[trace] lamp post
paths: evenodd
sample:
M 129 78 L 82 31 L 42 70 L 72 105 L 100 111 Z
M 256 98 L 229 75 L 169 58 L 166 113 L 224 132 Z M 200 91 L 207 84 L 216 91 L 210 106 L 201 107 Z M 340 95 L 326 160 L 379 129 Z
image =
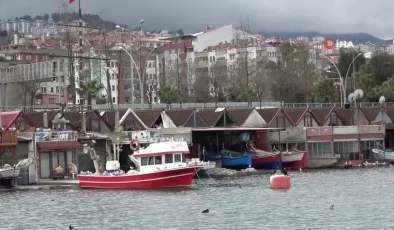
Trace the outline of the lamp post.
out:
M 119 49 L 121 49 L 125 51 L 129 56 L 131 60 L 130 66 L 130 70 L 131 92 L 131 103 L 134 104 L 134 84 L 133 67 L 132 69 L 133 63 L 137 69 L 137 66 L 131 54 L 123 47 L 119 47 Z M 131 52 L 132 42 L 132 31 L 145 22 L 144 20 L 140 20 L 140 22 L 130 29 L 119 26 L 121 25 L 116 25 L 116 27 L 117 29 L 126 30 L 130 32 L 129 38 L 130 50 Z M 139 74 L 138 70 L 137 73 Z M 140 76 L 139 77 L 140 79 Z
M 354 57 L 348 68 L 347 72 L 344 80 L 337 66 L 328 56 L 321 54 L 318 56 L 325 58 L 330 61 L 331 64 L 333 65 L 337 72 L 340 78 L 342 90 L 340 93 L 341 93 L 341 107 L 343 107 L 345 103 L 346 105 L 347 100 L 346 96 L 347 78 L 351 67 L 354 63 L 354 62 L 358 57 L 362 55 L 362 53 L 360 53 L 355 57 Z
M 336 69 L 338 76 L 339 74 L 340 80 L 340 93 L 341 107 L 343 107 L 343 79 L 341 74 L 338 68 L 334 62 L 327 56 L 322 54 L 321 54 L 318 56 L 325 58 L 330 61 L 330 62 L 334 67 Z
M 141 102 L 139 103 L 143 104 L 144 102 L 144 96 L 143 83 L 145 79 L 145 71 L 142 71 L 142 74 L 140 69 L 137 65 L 134 59 L 133 58 L 131 53 L 127 51 L 124 47 L 119 46 L 118 49 L 120 49 L 126 52 L 127 56 L 128 54 L 131 60 L 131 67 L 133 64 L 137 71 L 137 75 L 139 80 L 140 86 Z M 131 81 L 131 90 L 132 100 L 132 104 L 134 104 L 134 82 L 132 78 Z M 149 58 L 153 53 L 156 49 L 155 48 L 151 50 L 146 59 L 149 60 Z M 133 73 L 132 69 L 131 70 Z
M 347 83 L 347 79 L 350 69 L 354 64 L 355 60 L 360 56 L 363 54 L 361 53 L 360 53 L 355 57 L 354 57 L 348 68 L 345 78 L 344 94 L 344 102 L 345 104 L 347 100 L 346 99 L 346 95 Z M 354 78 L 355 78 L 355 74 L 353 73 Z M 354 82 L 355 84 L 355 79 Z

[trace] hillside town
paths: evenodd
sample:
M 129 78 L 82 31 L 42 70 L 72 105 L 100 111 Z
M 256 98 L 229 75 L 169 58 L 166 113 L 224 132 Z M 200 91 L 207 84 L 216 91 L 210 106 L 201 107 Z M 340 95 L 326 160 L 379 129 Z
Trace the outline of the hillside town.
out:
M 135 104 L 229 102 L 248 102 L 321 103 L 342 103 L 348 97 L 342 93 L 344 88 L 355 87 L 361 77 L 355 77 L 360 74 L 360 67 L 376 53 L 393 54 L 394 45 L 382 47 L 369 43 L 365 44 L 355 44 L 351 41 L 336 41 L 336 46 L 332 49 L 327 49 L 324 44 L 326 37 L 298 37 L 293 39 L 267 38 L 262 35 L 254 34 L 246 21 L 239 25 L 208 26 L 200 31 L 188 34 L 171 34 L 167 31 L 152 33 L 143 30 L 144 19 L 137 23 L 135 28 L 126 28 L 118 25 L 110 31 L 98 26 L 93 27 L 82 21 L 68 20 L 65 13 L 62 21 L 56 23 L 47 15 L 41 20 L 29 21 L 22 19 L 15 21 L 0 21 L 0 30 L 6 35 L 0 41 L 0 72 L 1 102 L 1 106 L 47 106 L 63 104 L 83 105 L 102 104 Z M 336 71 L 334 67 L 340 64 L 340 55 L 350 51 L 354 62 L 354 71 Z M 291 46 L 295 53 L 287 57 L 282 53 Z M 377 98 L 385 94 L 369 96 L 366 101 L 378 102 Z M 328 94 L 319 92 L 320 87 L 327 87 Z M 294 76 L 286 72 L 291 68 L 296 72 Z M 288 94 L 284 95 L 281 91 L 287 89 Z M 297 63 L 296 55 L 302 61 Z M 328 80 L 333 83 L 323 83 Z
M 107 173 L 156 173 L 154 166 L 168 160 L 166 154 L 171 153 L 168 167 L 177 162 L 193 169 L 193 176 L 202 167 L 208 169 L 210 161 L 215 162 L 214 167 L 240 171 L 251 168 L 264 170 L 362 166 L 371 161 L 378 165 L 390 163 L 394 158 L 381 150 L 392 147 L 394 115 L 390 101 L 393 97 L 394 56 L 384 47 L 320 37 L 300 37 L 292 39 L 269 38 L 253 33 L 247 20 L 238 25 L 208 26 L 199 32 L 187 34 L 165 31 L 147 32 L 142 29 L 145 21 L 140 20 L 133 29 L 116 24 L 112 29 L 92 25 L 80 20 L 68 20 L 68 14 L 63 14 L 64 20 L 55 22 L 49 18 L 40 22 L 12 21 L 2 22 L 3 36 L 0 47 L 0 84 L 2 141 L 11 154 L 2 157 L 2 162 L 15 162 L 23 156 L 29 158 L 36 165 L 26 163 L 27 173 L 21 183 L 50 183 L 48 179 L 63 179 L 71 177 L 72 184 L 77 173 L 81 187 L 98 186 L 90 176 L 93 170 L 98 176 Z M 152 161 L 150 150 L 159 153 Z M 108 185 L 118 188 L 116 183 L 102 181 Z M 127 186 L 153 186 L 145 183 Z M 171 154 L 178 147 L 181 154 Z M 63 168 L 58 173 L 55 165 Z M 190 166 L 192 158 L 197 163 Z M 95 153 L 95 147 L 101 152 Z

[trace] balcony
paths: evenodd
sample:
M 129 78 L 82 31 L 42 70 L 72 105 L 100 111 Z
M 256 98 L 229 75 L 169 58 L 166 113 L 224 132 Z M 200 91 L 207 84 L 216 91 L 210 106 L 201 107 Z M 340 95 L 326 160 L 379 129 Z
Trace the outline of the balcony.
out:
M 17 131 L 1 131 L 0 134 L 0 147 L 12 146 L 16 146 L 18 144 L 18 140 Z
M 193 143 L 192 142 L 191 133 L 191 128 L 169 128 L 165 129 L 142 131 L 123 131 L 121 135 L 121 139 L 123 144 L 129 144 L 133 139 L 138 138 L 138 139 L 142 144 L 147 143 L 152 143 L 155 139 L 158 140 L 165 138 L 166 139 L 170 139 L 177 140 L 182 139 L 188 143 L 189 144 Z
M 76 132 L 72 131 L 44 131 L 40 132 L 36 132 L 35 134 L 35 138 L 36 142 L 52 142 L 56 141 L 59 142 L 72 141 L 76 141 L 77 139 L 77 137 Z

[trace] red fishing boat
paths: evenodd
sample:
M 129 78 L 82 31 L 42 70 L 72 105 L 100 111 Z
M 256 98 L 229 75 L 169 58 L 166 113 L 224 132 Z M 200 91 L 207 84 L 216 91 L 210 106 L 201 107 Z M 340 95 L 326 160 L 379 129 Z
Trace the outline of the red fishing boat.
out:
M 292 152 L 282 152 L 282 164 L 283 168 L 292 169 L 298 170 L 299 169 L 308 167 L 307 166 L 307 152 L 298 151 L 294 151 Z
M 256 169 L 276 170 L 280 170 L 282 167 L 281 154 L 278 152 L 270 152 L 258 149 L 251 146 L 249 150 L 252 154 L 252 167 Z
M 136 167 L 126 173 L 120 170 L 120 166 L 119 161 L 108 161 L 106 165 L 106 171 L 102 174 L 95 173 L 78 175 L 79 184 L 83 188 L 121 189 L 143 189 L 154 188 L 177 187 L 187 187 L 191 185 L 194 176 L 203 166 L 198 163 L 192 163 L 187 160 L 187 156 L 189 153 L 187 142 L 183 141 L 170 141 L 150 143 L 146 148 L 140 147 L 138 140 L 133 140 L 130 146 L 134 152 L 129 157 Z M 94 149 L 90 149 L 85 145 L 85 153 L 90 152 L 93 160 L 95 161 L 95 154 Z

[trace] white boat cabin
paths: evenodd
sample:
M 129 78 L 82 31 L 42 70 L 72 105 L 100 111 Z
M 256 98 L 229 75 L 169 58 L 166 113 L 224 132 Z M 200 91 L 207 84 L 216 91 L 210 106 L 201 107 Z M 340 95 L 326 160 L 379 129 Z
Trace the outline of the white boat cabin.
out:
M 139 163 L 140 168 L 139 173 L 149 173 L 164 170 L 178 168 L 187 167 L 187 156 L 190 152 L 186 141 L 168 141 L 166 142 L 160 142 L 152 143 L 145 148 L 141 148 L 137 151 L 135 151 L 133 155 Z

